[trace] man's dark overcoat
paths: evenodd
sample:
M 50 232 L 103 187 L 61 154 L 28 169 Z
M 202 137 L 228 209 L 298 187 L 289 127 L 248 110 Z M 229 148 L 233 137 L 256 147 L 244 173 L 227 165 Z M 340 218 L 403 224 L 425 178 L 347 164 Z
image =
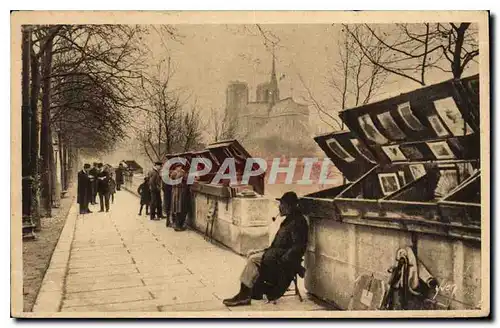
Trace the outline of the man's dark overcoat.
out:
M 91 181 L 87 173 L 83 170 L 81 170 L 78 174 L 77 198 L 77 203 L 80 204 L 85 205 L 89 203 L 92 195 Z
M 259 299 L 265 293 L 270 300 L 278 299 L 285 293 L 299 269 L 306 250 L 308 239 L 308 226 L 305 217 L 297 210 L 285 218 L 280 227 L 271 245 L 264 253 L 259 271 L 259 277 L 253 289 L 253 297 Z

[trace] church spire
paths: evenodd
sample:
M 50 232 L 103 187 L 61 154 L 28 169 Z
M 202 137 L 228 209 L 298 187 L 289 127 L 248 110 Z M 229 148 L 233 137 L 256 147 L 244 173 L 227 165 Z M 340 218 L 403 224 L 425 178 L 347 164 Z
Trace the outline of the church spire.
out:
M 274 46 L 273 44 L 272 57 L 272 67 L 270 83 L 269 88 L 269 102 L 272 107 L 276 102 L 280 101 L 279 100 L 279 94 L 278 83 L 276 75 L 275 60 L 275 51 Z

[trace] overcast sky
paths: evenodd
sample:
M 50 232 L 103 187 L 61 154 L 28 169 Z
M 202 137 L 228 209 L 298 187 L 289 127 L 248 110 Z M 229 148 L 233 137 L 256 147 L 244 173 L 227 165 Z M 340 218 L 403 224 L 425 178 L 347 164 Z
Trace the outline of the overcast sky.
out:
M 188 89 L 196 98 L 199 107 L 203 109 L 215 108 L 223 110 L 225 106 L 225 90 L 229 81 L 236 80 L 248 82 L 251 100 L 255 100 L 255 89 L 256 85 L 269 79 L 272 59 L 271 53 L 265 49 L 263 38 L 259 35 L 256 25 L 241 26 L 235 25 L 177 25 L 178 32 L 182 35 L 181 43 L 166 39 L 167 52 L 160 37 L 152 32 L 150 43 L 156 59 L 170 55 L 176 71 L 174 82 L 176 86 Z M 297 76 L 301 75 L 318 100 L 333 110 L 336 106 L 331 100 L 332 92 L 325 82 L 328 75 L 338 58 L 337 44 L 340 33 L 340 26 L 312 24 L 281 25 L 261 25 L 264 29 L 273 33 L 280 38 L 280 47 L 276 49 L 276 67 L 278 78 L 285 76 L 279 82 L 280 94 L 281 98 L 292 96 L 297 102 L 304 102 L 303 97 L 307 98 L 307 94 Z M 404 79 L 392 78 L 377 98 L 384 98 L 417 88 L 418 84 Z M 328 131 L 328 127 L 319 120 L 315 109 L 310 107 L 311 116 L 310 121 L 312 134 L 322 131 Z M 437 71 L 428 73 L 427 85 L 451 78 L 450 75 Z M 477 74 L 478 69 L 475 65 L 463 75 Z

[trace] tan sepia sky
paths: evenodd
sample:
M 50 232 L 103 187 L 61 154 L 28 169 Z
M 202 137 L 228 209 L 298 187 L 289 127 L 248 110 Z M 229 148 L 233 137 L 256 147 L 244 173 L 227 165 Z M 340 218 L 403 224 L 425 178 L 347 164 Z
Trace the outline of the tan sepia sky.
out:
M 191 91 L 201 109 L 217 108 L 222 110 L 225 106 L 225 90 L 229 81 L 234 80 L 246 81 L 249 85 L 251 102 L 255 97 L 255 88 L 257 84 L 269 79 L 272 56 L 264 45 L 264 40 L 259 34 L 255 25 L 175 25 L 182 37 L 181 43 L 169 40 L 164 41 L 168 48 L 176 71 L 174 79 L 175 85 Z M 337 106 L 331 99 L 332 91 L 325 81 L 338 59 L 338 41 L 341 27 L 323 24 L 275 24 L 262 26 L 265 30 L 274 33 L 279 39 L 280 47 L 276 49 L 276 67 L 278 79 L 284 75 L 279 84 L 281 98 L 292 96 L 297 102 L 307 102 L 307 93 L 297 75 L 300 74 L 317 99 L 323 103 L 328 109 L 335 110 Z M 391 78 L 387 82 L 377 98 L 384 98 L 420 87 L 417 83 L 399 78 Z M 328 131 L 329 127 L 320 121 L 314 108 L 310 106 L 311 134 Z M 152 32 L 150 44 L 156 58 L 168 56 L 162 44 L 162 39 Z M 451 74 L 435 70 L 427 74 L 427 85 L 451 78 Z M 479 71 L 475 63 L 463 76 L 474 74 Z M 392 29 L 391 25 L 384 25 L 388 32 Z

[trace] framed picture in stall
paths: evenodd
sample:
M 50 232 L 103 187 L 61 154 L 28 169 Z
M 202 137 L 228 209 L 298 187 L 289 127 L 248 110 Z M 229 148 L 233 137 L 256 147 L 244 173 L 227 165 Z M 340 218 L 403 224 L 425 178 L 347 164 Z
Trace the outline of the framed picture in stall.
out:
M 409 102 L 407 102 L 402 104 L 398 105 L 398 111 L 401 117 L 408 127 L 412 130 L 417 131 L 421 131 L 425 129 L 425 128 L 417 117 L 414 115 Z
M 353 145 L 358 152 L 360 154 L 367 160 L 372 163 L 376 163 L 376 161 L 366 148 L 360 144 L 360 140 L 358 139 L 350 139 Z
M 332 152 L 338 157 L 342 159 L 347 162 L 351 162 L 355 160 L 355 158 L 345 150 L 335 138 L 331 138 L 326 140 L 326 143 Z
M 445 196 L 450 193 L 453 189 L 457 187 L 459 183 L 459 171 L 457 167 L 453 165 L 448 166 L 440 166 L 439 171 L 440 175 L 434 194 L 436 198 L 441 198 Z
M 437 136 L 441 137 L 448 136 L 449 134 L 445 127 L 444 128 L 443 124 L 440 119 L 437 115 L 430 115 L 432 116 L 428 116 L 428 119 L 430 124 L 435 132 Z
M 461 113 L 452 97 L 446 97 L 448 98 L 441 99 L 434 101 L 434 105 L 437 112 L 442 120 L 454 136 L 458 136 L 469 135 L 473 132 L 469 124 L 465 122 Z
M 422 164 L 412 164 L 414 165 L 410 165 L 409 168 L 414 180 L 415 180 L 425 175 L 426 173 L 425 166 Z
M 358 122 L 360 126 L 367 138 L 378 144 L 385 144 L 389 141 L 388 140 L 376 127 L 374 123 L 369 114 L 364 114 L 366 115 L 363 115 L 358 118 Z
M 395 173 L 379 173 L 378 177 L 382 192 L 384 196 L 388 195 L 400 189 L 400 185 L 398 177 L 399 176 Z
M 403 171 L 398 171 L 398 175 L 402 185 L 404 185 L 402 186 L 406 185 L 406 181 L 405 172 Z
M 455 155 L 446 141 L 442 141 L 438 142 L 433 142 L 427 143 L 427 144 L 429 148 L 437 159 L 451 159 L 455 158 Z
M 392 117 L 390 112 L 385 112 L 378 115 L 377 116 L 378 120 L 385 130 L 386 133 L 391 139 L 396 140 L 400 140 L 405 138 L 405 134 L 404 133 L 400 128 Z
M 393 146 L 388 146 L 382 147 L 383 151 L 392 162 L 397 161 L 403 161 L 407 160 L 407 159 L 401 150 L 398 145 L 391 145 Z

